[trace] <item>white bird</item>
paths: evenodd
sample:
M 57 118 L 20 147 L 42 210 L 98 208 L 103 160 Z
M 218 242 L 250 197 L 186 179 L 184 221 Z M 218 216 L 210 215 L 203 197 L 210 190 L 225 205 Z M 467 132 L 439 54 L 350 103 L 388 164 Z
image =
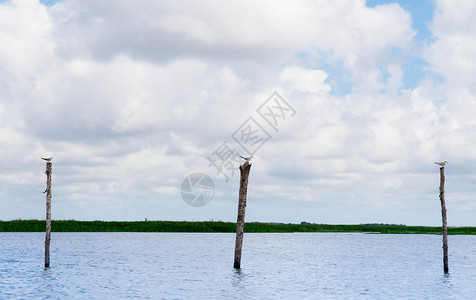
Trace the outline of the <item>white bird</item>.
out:
M 443 161 L 445 162 L 434 162 L 434 163 L 443 167 L 447 164 L 448 164 L 448 161 Z
M 52 157 L 44 158 L 46 157 L 41 157 L 42 160 L 48 161 L 48 162 L 52 160 Z
M 240 157 L 246 161 L 247 162 L 249 162 L 252 158 L 253 156 L 248 157 L 244 157 L 240 155 Z

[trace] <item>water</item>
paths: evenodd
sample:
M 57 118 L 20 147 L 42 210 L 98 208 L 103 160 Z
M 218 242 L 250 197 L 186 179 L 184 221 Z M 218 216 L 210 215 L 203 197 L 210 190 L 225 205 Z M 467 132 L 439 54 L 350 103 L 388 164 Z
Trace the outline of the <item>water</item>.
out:
M 158 299 L 399 299 L 476 299 L 476 236 L 449 236 L 449 257 L 450 277 L 443 274 L 441 236 L 431 235 L 397 235 L 328 233 L 284 234 L 245 234 L 242 259 L 242 269 L 238 271 L 233 268 L 234 234 L 169 233 L 54 233 L 52 234 L 51 255 L 51 268 L 44 270 L 44 233 L 0 233 L 0 299 L 123 299 L 127 298 Z

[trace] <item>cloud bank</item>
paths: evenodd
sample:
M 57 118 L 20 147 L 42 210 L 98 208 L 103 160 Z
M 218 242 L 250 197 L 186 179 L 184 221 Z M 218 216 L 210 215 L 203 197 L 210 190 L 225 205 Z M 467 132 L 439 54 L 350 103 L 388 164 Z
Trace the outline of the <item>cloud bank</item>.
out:
M 368 6 L 364 0 L 327 1 L 229 1 L 223 4 L 212 1 L 60 1 L 50 6 L 31 0 L 0 2 L 0 219 L 44 218 L 44 166 L 39 157 L 53 155 L 53 219 L 108 220 L 235 220 L 239 171 L 227 182 L 206 160 L 225 140 L 242 152 L 231 136 L 248 118 L 257 116 L 256 110 L 276 90 L 297 113 L 275 131 L 263 122 L 271 138 L 255 153 L 250 178 L 247 221 L 339 223 L 366 223 L 370 222 L 427 225 L 441 224 L 438 195 L 439 171 L 432 161 L 447 160 L 447 200 L 449 225 L 474 225 L 476 181 L 476 122 L 474 116 L 476 109 L 476 32 L 471 24 L 476 14 L 476 3 L 435 0 L 433 18 L 428 28 L 415 28 L 415 16 L 397 3 Z M 179 195 L 180 184 L 187 174 L 203 171 L 212 177 L 217 187 L 213 201 L 203 208 L 188 207 Z M 423 40 L 416 34 L 425 29 L 432 36 Z

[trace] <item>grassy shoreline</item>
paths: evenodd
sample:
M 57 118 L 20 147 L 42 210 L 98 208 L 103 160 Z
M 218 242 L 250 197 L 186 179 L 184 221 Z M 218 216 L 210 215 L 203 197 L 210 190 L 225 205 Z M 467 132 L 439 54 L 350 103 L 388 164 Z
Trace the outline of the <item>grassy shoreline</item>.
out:
M 187 221 L 87 221 L 65 220 L 52 220 L 52 232 L 214 232 L 229 233 L 236 232 L 236 223 L 232 222 L 212 221 L 191 222 Z M 303 223 L 299 224 L 269 223 L 250 222 L 245 224 L 245 232 L 267 233 L 316 232 L 360 232 L 390 234 L 441 234 L 442 230 L 441 227 L 395 225 L 389 224 L 336 225 Z M 45 220 L 12 220 L 10 221 L 0 221 L 0 232 L 41 232 L 45 231 Z M 448 234 L 453 235 L 476 235 L 476 227 L 448 227 Z

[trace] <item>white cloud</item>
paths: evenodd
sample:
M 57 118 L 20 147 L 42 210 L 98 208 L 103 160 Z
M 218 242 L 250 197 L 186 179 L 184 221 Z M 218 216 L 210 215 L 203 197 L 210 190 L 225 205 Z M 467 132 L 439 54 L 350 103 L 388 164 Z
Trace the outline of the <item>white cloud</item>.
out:
M 318 93 L 322 92 L 326 93 L 330 91 L 331 89 L 329 85 L 324 82 L 328 76 L 325 71 L 321 70 L 307 70 L 301 67 L 295 66 L 291 66 L 284 68 L 280 75 L 282 82 L 290 84 L 292 89 L 295 89 L 300 91 Z
M 434 37 L 435 41 L 429 45 L 425 57 L 430 62 L 430 68 L 440 75 L 444 76 L 446 81 L 453 87 L 463 87 L 474 86 L 474 78 L 476 67 L 476 31 L 472 25 L 476 12 L 476 4 L 472 1 L 462 1 L 456 5 L 451 1 L 440 0 L 436 2 L 437 6 L 432 27 Z
M 2 63 L 2 74 L 1 78 L 18 89 L 28 88 L 31 84 L 32 76 L 34 74 L 40 73 L 44 70 L 49 68 L 48 64 L 55 50 L 55 45 L 51 38 L 50 32 L 53 25 L 45 7 L 34 0 L 27 0 L 25 1 L 13 1 L 4 3 L 0 10 L 0 45 L 0 60 Z
M 411 22 L 409 14 L 397 5 L 384 5 L 373 8 L 365 7 L 365 0 L 351 0 L 331 2 L 321 0 L 292 3 L 285 1 L 230 1 L 221 4 L 215 1 L 195 2 L 160 2 L 138 1 L 132 6 L 125 3 L 109 2 L 109 6 L 92 1 L 67 1 L 56 4 L 50 11 L 57 25 L 53 31 L 60 37 L 59 52 L 65 56 L 97 57 L 103 59 L 109 59 L 120 54 L 126 54 L 136 58 L 158 60 L 184 56 L 195 56 L 233 59 L 254 56 L 264 60 L 285 55 L 292 55 L 297 52 L 318 50 L 328 52 L 336 59 L 342 59 L 352 66 L 364 61 L 368 62 L 383 54 L 393 47 L 405 47 L 410 43 L 415 32 L 410 26 Z M 121 21 L 127 20 L 127 24 Z
M 476 4 L 471 1 L 463 1 L 456 5 L 452 1 L 438 1 L 432 26 L 434 41 L 426 49 L 425 56 L 432 71 L 443 78 L 442 82 L 435 82 L 425 87 L 425 92 L 429 94 L 431 90 L 437 90 L 431 95 L 435 98 L 428 101 L 440 102 L 439 113 L 443 122 L 437 123 L 440 135 L 444 135 L 444 140 L 440 140 L 442 149 L 448 156 L 457 157 L 461 155 L 460 151 L 464 148 L 464 160 L 474 161 L 473 156 L 473 146 L 476 141 L 474 131 L 476 124 L 473 112 L 476 108 L 475 68 L 476 54 L 476 32 L 473 25 L 473 21 L 476 16 Z

